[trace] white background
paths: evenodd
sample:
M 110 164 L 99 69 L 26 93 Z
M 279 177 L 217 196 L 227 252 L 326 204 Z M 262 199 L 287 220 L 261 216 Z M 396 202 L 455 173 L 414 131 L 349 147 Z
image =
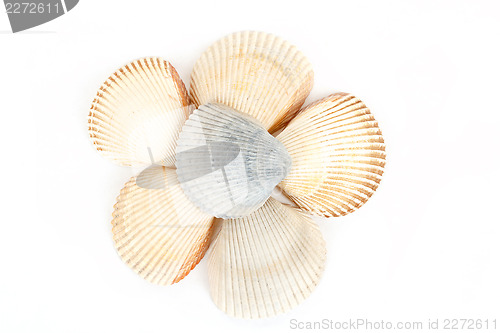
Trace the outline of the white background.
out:
M 500 2 L 496 1 L 207 1 L 109 1 L 83 0 L 67 15 L 23 33 L 11 34 L 6 13 L 0 13 L 0 96 L 2 159 L 0 254 L 0 332 L 128 332 L 289 331 L 291 318 L 300 321 L 366 319 L 374 321 L 410 321 L 453 318 L 494 319 L 500 327 L 500 266 L 499 189 Z M 387 166 L 381 187 L 363 208 L 347 217 L 319 221 L 328 246 L 328 260 L 323 278 L 313 295 L 294 310 L 271 319 L 252 321 L 233 319 L 218 310 L 209 297 L 206 259 L 179 284 L 167 287 L 153 285 L 141 279 L 120 260 L 113 247 L 110 224 L 112 207 L 119 190 L 134 171 L 114 165 L 100 157 L 91 145 L 87 135 L 86 117 L 95 92 L 108 75 L 128 61 L 145 56 L 160 56 L 172 62 L 188 86 L 191 68 L 204 49 L 227 33 L 250 29 L 274 33 L 296 44 L 311 61 L 315 71 L 315 86 L 306 104 L 336 91 L 353 92 L 371 108 L 381 127 L 387 143 Z

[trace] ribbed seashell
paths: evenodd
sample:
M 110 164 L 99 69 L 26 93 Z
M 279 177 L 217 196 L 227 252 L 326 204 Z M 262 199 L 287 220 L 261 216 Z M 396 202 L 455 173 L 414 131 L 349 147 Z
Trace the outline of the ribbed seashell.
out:
M 231 34 L 223 38 L 212 45 L 203 53 L 195 65 L 191 77 L 191 95 L 196 107 L 211 102 L 222 103 L 242 112 L 249 114 L 258 120 L 268 130 L 272 133 L 285 125 L 302 106 L 313 85 L 313 73 L 311 65 L 302 53 L 289 43 L 273 35 L 261 32 L 252 32 L 246 31 Z
M 291 166 L 291 158 L 281 143 L 267 132 L 257 121 L 246 114 L 237 111 L 225 105 L 209 103 L 201 106 L 193 112 L 185 124 L 179 137 L 176 153 L 176 168 L 178 179 L 185 194 L 192 202 L 202 210 L 217 217 L 226 218 L 243 216 L 248 214 L 263 205 L 275 187 L 287 174 Z
M 183 124 L 189 115 L 189 99 L 184 84 L 171 64 L 160 58 L 144 58 L 130 63 L 119 69 L 106 80 L 99 90 L 92 104 L 88 120 L 90 137 L 97 150 L 104 156 L 121 165 L 132 166 L 149 164 L 153 162 L 168 166 L 173 166 L 176 140 Z
M 208 247 L 212 231 L 213 217 L 202 212 L 187 199 L 179 185 L 174 170 L 161 166 L 153 166 L 141 175 L 140 187 L 136 182 L 136 178 L 132 178 L 121 191 L 114 208 L 112 224 L 113 239 L 117 250 L 123 261 L 142 277 L 153 283 L 163 285 L 176 283 L 186 276 L 197 264 L 203 257 Z
M 292 168 L 288 176 L 279 185 L 298 206 L 314 214 L 327 217 L 340 216 L 351 212 L 364 204 L 377 188 L 381 180 L 385 164 L 385 144 L 376 120 L 362 101 L 350 94 L 338 93 L 312 104 L 301 111 L 277 137 L 284 145 L 292 157 Z
M 309 217 L 295 209 L 284 205 L 271 197 L 259 210 L 245 217 L 223 221 L 221 230 L 214 242 L 213 249 L 210 254 L 208 267 L 211 296 L 217 306 L 231 316 L 246 318 L 260 318 L 272 316 L 289 310 L 307 298 L 318 283 L 323 272 L 326 258 L 326 249 L 324 240 L 316 223 Z

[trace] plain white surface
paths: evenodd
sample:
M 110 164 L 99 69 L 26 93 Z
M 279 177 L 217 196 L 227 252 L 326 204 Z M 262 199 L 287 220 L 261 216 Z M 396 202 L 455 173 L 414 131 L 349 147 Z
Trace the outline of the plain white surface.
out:
M 84 0 L 65 16 L 21 34 L 11 34 L 6 14 L 0 12 L 0 107 L 2 118 L 2 209 L 0 237 L 0 332 L 126 332 L 289 331 L 291 318 L 303 321 L 364 319 L 394 321 L 464 318 L 500 320 L 500 237 L 498 211 L 500 179 L 499 173 L 500 1 L 196 1 L 108 1 Z M 216 308 L 209 296 L 205 259 L 183 282 L 169 287 L 153 286 L 136 275 L 119 258 L 112 245 L 110 221 L 112 206 L 121 187 L 136 170 L 116 166 L 97 155 L 87 138 L 86 117 L 95 92 L 108 75 L 128 61 L 145 56 L 160 56 L 172 62 L 188 86 L 190 72 L 200 53 L 214 41 L 231 32 L 250 29 L 274 33 L 296 44 L 313 63 L 316 84 L 306 104 L 336 91 L 353 92 L 369 106 L 379 122 L 387 143 L 387 168 L 380 188 L 364 207 L 349 216 L 319 222 L 328 246 L 328 262 L 322 281 L 311 297 L 293 311 L 269 320 L 247 321 L 230 318 Z

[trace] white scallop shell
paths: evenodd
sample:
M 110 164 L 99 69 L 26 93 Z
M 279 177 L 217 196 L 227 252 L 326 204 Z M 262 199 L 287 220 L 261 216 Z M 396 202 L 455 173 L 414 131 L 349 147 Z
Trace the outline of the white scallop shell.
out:
M 277 137 L 284 145 L 292 157 L 293 165 L 289 174 L 279 185 L 298 206 L 316 215 L 328 217 L 346 215 L 363 205 L 376 190 L 381 180 L 385 164 L 385 144 L 377 122 L 363 102 L 351 94 L 337 93 L 310 105 L 300 112 Z
M 216 305 L 231 316 L 246 318 L 260 318 L 272 316 L 289 310 L 297 305 L 310 295 L 318 283 L 323 272 L 326 258 L 326 249 L 324 240 L 316 223 L 309 217 L 292 208 L 285 206 L 271 197 L 259 210 L 245 217 L 223 221 L 222 228 L 213 244 L 213 249 L 209 256 L 209 280 L 211 295 Z
M 136 183 L 136 178 L 132 178 L 121 191 L 114 208 L 112 224 L 113 238 L 117 250 L 123 261 L 142 277 L 153 283 L 163 285 L 176 283 L 186 276 L 197 264 L 203 257 L 209 245 L 213 229 L 213 217 L 202 212 L 187 199 L 179 185 L 174 170 L 161 166 L 152 166 L 140 175 L 142 181 Z
M 262 126 L 249 116 L 224 105 L 210 103 L 199 107 L 187 120 L 179 137 L 176 153 L 176 169 L 179 181 L 187 197 L 202 210 L 215 216 L 224 218 L 244 216 L 261 206 L 270 195 L 275 186 L 287 175 L 291 165 L 291 159 L 283 145 L 266 131 Z
M 246 31 L 231 34 L 223 38 L 212 45 L 203 53 L 195 65 L 191 77 L 191 95 L 196 107 L 206 103 L 213 102 L 222 103 L 242 112 L 247 113 L 258 120 L 264 127 L 272 133 L 285 125 L 301 107 L 312 88 L 313 80 L 313 73 L 311 65 L 302 53 L 294 46 L 278 37 L 267 33 Z
M 181 128 L 190 113 L 189 100 L 185 87 L 174 68 L 167 62 L 160 58 L 145 58 L 131 62 L 118 70 L 106 80 L 99 90 L 92 104 L 88 119 L 90 137 L 97 150 L 104 156 L 121 165 L 146 165 L 154 162 L 168 166 L 173 166 L 174 162 L 175 143 Z

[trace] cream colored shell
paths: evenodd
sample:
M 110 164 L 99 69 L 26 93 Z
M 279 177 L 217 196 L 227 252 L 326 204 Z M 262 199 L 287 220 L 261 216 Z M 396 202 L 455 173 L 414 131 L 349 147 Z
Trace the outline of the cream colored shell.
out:
M 292 157 L 292 168 L 288 176 L 279 185 L 299 207 L 317 215 L 328 217 L 346 215 L 364 204 L 377 188 L 381 180 L 385 164 L 385 144 L 376 120 L 362 101 L 350 94 L 338 93 L 312 104 L 301 111 L 277 137 L 284 145 Z
M 303 104 L 312 87 L 313 81 L 313 73 L 311 65 L 302 53 L 289 43 L 273 35 L 261 32 L 254 32 L 247 31 L 230 34 L 212 45 L 204 52 L 195 65 L 191 77 L 191 95 L 196 107 L 211 102 L 222 103 L 235 109 L 249 114 L 258 120 L 271 133 L 283 127 L 300 108 Z
M 185 87 L 174 68 L 167 62 L 160 58 L 144 58 L 130 63 L 119 69 L 106 80 L 99 90 L 92 104 L 88 119 L 90 137 L 97 150 L 104 156 L 121 165 L 132 166 L 150 164 L 152 159 L 156 163 L 168 166 L 173 166 L 175 159 L 175 144 L 181 128 L 190 113 L 189 100 Z
M 325 243 L 316 223 L 309 217 L 292 208 L 284 205 L 271 197 L 260 209 L 245 217 L 222 221 L 222 228 L 215 241 L 209 259 L 209 279 L 211 295 L 216 305 L 229 315 L 242 318 L 260 318 L 273 316 L 291 309 L 307 298 L 318 283 L 323 271 L 326 257 Z
M 176 283 L 186 276 L 197 264 L 203 257 L 208 247 L 212 231 L 213 217 L 200 211 L 185 196 L 176 179 L 175 170 L 166 168 L 162 166 L 152 166 L 139 176 L 140 181 L 138 186 L 135 177 L 130 180 L 121 191 L 114 208 L 112 224 L 113 238 L 117 250 L 123 261 L 142 277 L 150 282 L 162 285 Z

